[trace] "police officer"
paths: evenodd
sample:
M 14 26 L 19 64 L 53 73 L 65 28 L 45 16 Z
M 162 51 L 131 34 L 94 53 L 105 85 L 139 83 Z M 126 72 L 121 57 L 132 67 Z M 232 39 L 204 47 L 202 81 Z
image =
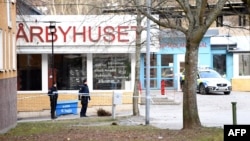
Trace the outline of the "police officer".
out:
M 56 119 L 57 117 L 55 115 L 56 108 L 58 96 L 57 85 L 55 82 L 52 87 L 49 89 L 49 93 L 48 93 L 50 98 L 50 102 L 51 112 L 51 119 Z
M 87 80 L 85 78 L 83 81 L 83 85 L 80 86 L 79 92 L 80 96 L 81 104 L 82 105 L 80 113 L 80 117 L 87 117 L 86 114 L 87 109 L 89 100 L 91 100 L 90 96 L 89 95 L 89 89 L 87 84 Z

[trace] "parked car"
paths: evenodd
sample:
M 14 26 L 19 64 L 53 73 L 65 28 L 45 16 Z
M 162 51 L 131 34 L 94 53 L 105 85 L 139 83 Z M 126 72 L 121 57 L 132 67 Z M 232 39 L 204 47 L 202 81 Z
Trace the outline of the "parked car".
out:
M 214 92 L 222 92 L 227 95 L 231 93 L 232 89 L 231 82 L 225 78 L 221 76 L 218 72 L 212 69 L 198 69 L 197 80 L 197 89 L 198 93 L 205 94 L 206 94 Z M 181 86 L 182 90 L 184 86 L 184 81 L 185 81 L 184 77 L 185 72 L 183 72 L 180 79 Z

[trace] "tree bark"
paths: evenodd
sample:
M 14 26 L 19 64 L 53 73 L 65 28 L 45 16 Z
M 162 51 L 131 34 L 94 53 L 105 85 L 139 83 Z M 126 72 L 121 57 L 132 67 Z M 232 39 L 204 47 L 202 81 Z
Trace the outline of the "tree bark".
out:
M 197 46 L 199 46 L 199 42 L 195 41 L 194 38 L 186 37 L 186 44 L 185 63 L 185 77 L 183 99 L 183 129 L 190 129 L 194 128 L 201 127 L 200 119 L 199 118 L 197 105 L 196 92 L 196 83 L 193 83 L 197 81 L 197 70 L 198 54 L 198 50 Z
M 133 94 L 133 115 L 135 116 L 139 116 L 140 113 L 139 112 L 138 102 L 139 98 L 139 92 L 140 78 L 139 80 L 140 74 L 140 60 L 141 44 L 141 35 L 142 29 L 141 25 L 142 21 L 142 17 L 140 12 L 138 12 L 137 15 L 137 21 L 136 38 L 136 47 L 135 58 L 136 56 L 135 61 L 136 59 L 135 68 L 135 84 Z

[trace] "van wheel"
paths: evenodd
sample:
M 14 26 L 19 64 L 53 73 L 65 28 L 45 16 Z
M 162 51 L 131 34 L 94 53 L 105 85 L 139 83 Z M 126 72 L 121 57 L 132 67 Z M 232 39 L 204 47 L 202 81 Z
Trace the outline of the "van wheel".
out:
M 202 84 L 199 86 L 199 92 L 204 95 L 208 93 L 206 90 L 205 86 Z

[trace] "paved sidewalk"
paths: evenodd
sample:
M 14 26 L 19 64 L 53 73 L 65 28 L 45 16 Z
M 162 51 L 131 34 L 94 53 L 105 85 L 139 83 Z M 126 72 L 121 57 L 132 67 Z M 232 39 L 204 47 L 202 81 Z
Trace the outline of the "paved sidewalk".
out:
M 249 103 L 250 96 L 250 92 L 233 92 L 229 95 L 225 95 L 221 93 L 217 93 L 205 95 L 197 94 L 197 100 L 199 116 L 202 125 L 209 127 L 219 127 L 223 128 L 227 124 L 233 124 L 233 112 L 232 103 L 236 101 L 236 118 L 237 124 L 245 124 L 250 125 L 250 101 Z M 171 92 L 167 94 L 167 97 L 171 99 L 171 97 L 175 101 L 181 103 L 178 105 L 150 105 L 150 124 L 160 128 L 167 129 L 165 128 L 174 129 L 181 129 L 183 126 L 183 120 L 182 111 L 183 107 L 182 103 L 183 93 L 181 92 Z M 142 110 L 146 107 L 141 105 L 141 115 L 145 115 L 145 111 Z
M 232 124 L 232 102 L 237 102 L 237 124 L 250 124 L 250 101 L 249 103 L 250 96 L 250 92 L 233 92 L 229 95 L 217 94 L 203 95 L 197 94 L 197 101 L 199 113 L 200 120 L 202 125 L 210 127 L 222 127 L 223 129 L 224 124 Z M 183 127 L 182 118 L 182 92 L 172 91 L 167 91 L 167 95 L 160 95 L 159 91 L 154 91 L 150 93 L 151 97 L 165 98 L 170 99 L 178 103 L 173 105 L 155 105 L 153 101 L 150 102 L 149 107 L 146 107 L 146 105 L 139 105 L 140 114 L 141 116 L 136 117 L 132 116 L 132 104 L 122 105 L 117 105 L 115 111 L 115 117 L 122 116 L 127 116 L 128 118 L 123 119 L 119 124 L 128 125 L 146 125 L 146 111 L 149 111 L 149 124 L 156 127 L 164 129 L 180 129 Z M 20 122 L 34 121 L 51 120 L 48 116 L 44 116 L 37 118 L 25 118 L 17 121 Z M 93 107 L 88 109 L 87 113 L 89 117 L 87 118 L 97 117 L 97 109 L 101 107 Z M 59 116 L 57 120 L 71 119 L 75 119 L 79 118 L 79 114 L 77 115 L 67 115 Z M 112 106 L 106 106 L 108 107 L 100 106 L 108 111 L 112 111 Z M 80 108 L 77 112 L 79 113 Z
M 121 116 L 125 117 L 127 116 L 129 118 L 123 118 L 123 120 L 119 122 L 121 123 L 119 124 L 128 125 L 145 125 L 146 123 L 145 111 L 146 106 L 144 105 L 139 105 L 140 116 L 131 116 L 133 115 L 132 111 L 133 109 L 132 104 L 125 104 L 121 105 L 116 105 L 115 110 L 115 116 L 111 116 L 111 118 L 115 118 Z M 33 117 L 29 117 L 30 115 L 26 113 L 26 115 L 22 115 L 18 120 L 18 122 L 29 122 L 46 121 L 51 120 L 50 117 L 49 111 L 45 111 L 44 113 L 38 113 L 36 114 L 40 116 Z M 176 101 L 173 96 L 178 92 L 172 91 L 167 91 L 166 95 L 162 95 L 161 96 L 160 91 L 156 90 L 154 91 L 150 91 L 150 96 L 152 99 L 155 98 L 159 98 L 168 99 L 175 102 L 178 102 L 174 105 L 180 105 L 180 101 Z M 112 107 L 110 106 L 96 106 L 87 109 L 87 114 L 89 117 L 87 118 L 96 117 L 97 117 L 97 111 L 100 107 L 108 111 L 112 112 Z M 70 114 L 64 115 L 59 116 L 56 120 L 75 119 L 80 118 L 79 113 L 80 113 L 80 109 L 79 107 L 77 111 L 77 115 Z M 156 115 L 152 116 L 150 113 L 150 117 L 149 124 L 161 128 L 167 128 L 165 127 L 159 126 L 161 121 L 152 117 L 157 116 Z M 150 108 L 163 109 L 161 108 L 167 105 L 161 105 L 156 106 L 154 101 L 150 99 Z M 145 97 L 145 92 L 144 90 L 140 98 L 144 99 Z M 173 129 L 180 128 L 177 126 L 178 127 L 173 126 L 175 127 L 169 127 Z M 157 112 L 158 114 L 163 113 L 161 112 Z M 153 114 L 155 110 L 152 111 Z M 171 106 L 172 104 L 168 105 Z

